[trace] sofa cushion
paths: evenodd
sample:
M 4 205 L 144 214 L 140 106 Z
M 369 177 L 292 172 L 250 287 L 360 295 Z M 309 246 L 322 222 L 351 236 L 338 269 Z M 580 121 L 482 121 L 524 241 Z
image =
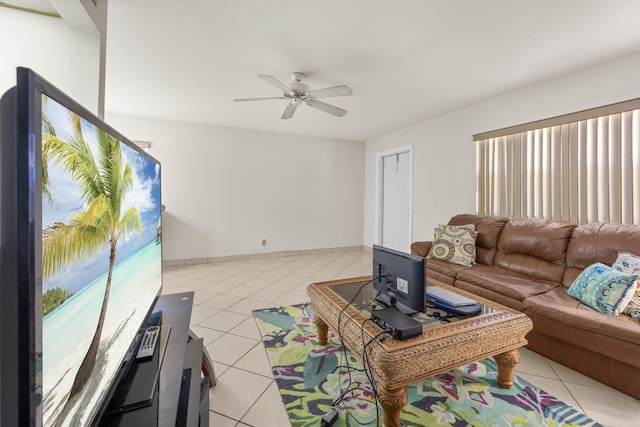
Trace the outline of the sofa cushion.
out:
M 607 265 L 613 265 L 620 251 L 630 252 L 636 254 L 640 254 L 640 225 L 612 224 L 608 223 L 604 224 L 600 223 L 597 224 L 585 224 L 577 226 L 574 231 L 567 247 L 566 260 L 566 268 L 562 282 L 565 287 L 569 287 L 582 270 L 593 263 L 600 262 Z
M 567 291 L 569 295 L 577 299 L 596 310 L 609 315 L 616 316 L 625 309 L 635 292 L 636 286 L 636 276 L 624 273 L 601 263 L 594 263 L 583 271 L 576 279 Z
M 449 263 L 449 262 L 432 259 L 427 259 L 425 262 L 427 279 L 432 278 L 446 283 L 447 284 L 453 285 L 457 274 L 461 271 L 472 267 Z
M 604 315 L 566 294 L 566 289 L 561 286 L 548 292 L 527 298 L 523 304 L 523 310 L 532 320 L 534 324 L 534 330 L 580 347 L 589 349 L 594 352 L 612 357 L 640 368 L 640 325 L 637 320 L 626 316 L 613 317 Z
M 476 262 L 481 264 L 492 265 L 498 242 L 500 235 L 504 226 L 509 220 L 505 217 L 491 216 L 481 216 L 469 214 L 460 214 L 451 218 L 448 223 L 450 225 L 457 225 L 474 224 L 477 233 L 476 242 Z
M 459 271 L 456 279 L 455 286 L 486 298 L 490 299 L 515 309 L 520 310 L 522 301 L 531 296 L 546 292 L 555 288 L 560 285 L 558 283 L 535 279 L 495 266 L 477 265 L 471 268 Z
M 640 290 L 638 286 L 640 274 L 640 257 L 628 252 L 620 252 L 615 262 L 613 263 L 612 268 L 622 272 L 635 275 L 637 277 L 636 282 L 636 290 L 631 300 L 623 312 L 631 317 L 640 318 Z
M 545 281 L 561 283 L 565 268 L 565 255 L 567 246 L 572 233 L 576 225 L 567 222 L 532 219 L 513 219 L 505 225 L 498 241 L 498 250 L 494 259 L 494 264 L 510 271 Z
M 427 256 L 427 258 L 439 260 L 471 267 L 475 262 L 476 254 L 476 235 L 475 226 L 471 224 L 456 226 L 439 224 L 434 230 L 434 235 L 432 247 Z

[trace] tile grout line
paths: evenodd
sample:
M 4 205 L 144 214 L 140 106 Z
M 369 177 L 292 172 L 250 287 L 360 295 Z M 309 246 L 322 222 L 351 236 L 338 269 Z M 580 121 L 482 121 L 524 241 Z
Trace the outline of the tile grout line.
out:
M 245 425 L 249 427 L 253 427 L 253 425 L 247 423 L 242 420 L 250 411 L 257 402 L 267 390 L 275 380 L 272 376 L 270 377 L 236 366 L 236 364 L 258 345 L 262 345 L 262 341 L 258 341 L 257 343 L 236 360 L 233 364 L 229 365 L 218 361 L 212 360 L 212 362 L 219 363 L 228 366 L 228 368 L 233 368 L 250 374 L 257 375 L 263 378 L 271 380 L 269 384 L 265 389 L 254 401 L 249 407 L 242 415 L 239 420 L 232 417 L 219 413 L 210 409 L 210 412 L 213 412 L 219 415 Z M 222 335 L 213 341 L 215 341 L 220 338 L 229 333 L 227 332 Z M 224 373 L 220 375 L 221 378 L 224 374 Z M 229 370 L 227 369 L 225 373 Z
M 240 422 L 240 421 L 228 416 L 215 411 L 211 409 L 209 409 L 209 412 L 212 413 L 217 414 L 217 415 L 227 419 L 235 421 L 236 423 Z M 211 423 L 211 420 L 210 421 Z
M 275 379 L 271 378 L 271 382 L 260 395 L 250 406 L 245 413 L 244 413 L 239 421 L 250 426 L 252 425 L 250 424 L 249 424 L 244 421 L 243 420 L 246 415 L 248 415 L 251 410 L 256 404 L 261 397 L 267 393 L 268 389 L 273 385 L 271 384 L 275 383 Z M 286 413 L 286 408 L 285 411 Z
M 581 411 L 588 416 L 593 419 L 592 417 L 583 406 L 579 399 L 574 394 L 566 384 L 565 380 L 561 377 L 560 373 L 556 370 L 546 357 L 543 356 L 545 361 L 547 364 L 558 378 L 561 382 L 563 386 L 574 400 L 578 406 Z

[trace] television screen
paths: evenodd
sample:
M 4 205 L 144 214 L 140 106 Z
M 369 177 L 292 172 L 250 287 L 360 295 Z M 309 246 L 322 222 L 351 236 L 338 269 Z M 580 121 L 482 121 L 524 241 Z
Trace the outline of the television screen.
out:
M 27 195 L 25 200 L 17 202 L 15 212 L 4 207 L 11 192 L 8 171 L 2 170 L 2 242 L 12 244 L 26 237 L 34 241 L 23 242 L 33 253 L 17 254 L 15 261 L 3 254 L 1 265 L 28 277 L 31 302 L 18 297 L 18 304 L 31 306 L 33 324 L 27 332 L 34 336 L 29 357 L 33 358 L 31 407 L 36 411 L 30 424 L 73 426 L 90 424 L 103 406 L 121 372 L 126 357 L 140 328 L 148 317 L 162 286 L 160 163 L 30 70 L 19 68 L 16 98 L 16 132 L 3 132 L 3 155 L 12 151 L 7 147 L 15 143 L 16 157 L 15 175 L 28 177 L 15 179 L 14 193 Z M 4 233 L 13 214 L 18 229 L 30 231 L 13 237 Z
M 426 311 L 425 258 L 373 244 L 373 273 L 374 279 L 373 283 L 374 289 L 379 291 L 378 302 L 387 307 L 392 306 L 397 308 L 405 314 L 413 314 Z
M 43 93 L 42 98 L 42 290 L 43 325 L 42 334 L 43 424 L 77 425 L 85 423 L 94 414 L 86 410 L 99 404 L 120 365 L 161 286 L 160 201 L 160 165 L 148 157 Z

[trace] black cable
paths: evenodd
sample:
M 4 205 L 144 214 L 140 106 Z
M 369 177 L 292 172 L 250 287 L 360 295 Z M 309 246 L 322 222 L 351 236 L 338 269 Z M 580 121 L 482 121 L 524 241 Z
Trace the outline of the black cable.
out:
M 334 401 L 331 406 L 335 406 L 339 404 L 349 393 L 359 390 L 366 391 L 364 392 L 369 391 L 365 388 L 360 386 L 358 386 L 349 389 L 335 400 Z
M 346 366 L 341 364 L 335 368 L 341 368 L 346 367 L 349 377 L 349 381 L 344 392 L 341 392 L 340 396 L 333 402 L 332 407 L 337 406 L 344 398 L 349 393 L 359 390 L 368 391 L 360 386 L 351 388 L 353 380 L 351 375 L 351 371 L 364 371 L 371 386 L 374 397 L 374 402 L 376 409 L 376 418 L 368 423 L 364 423 L 354 417 L 347 408 L 347 415 L 362 425 L 368 425 L 375 421 L 377 426 L 379 425 L 380 417 L 378 399 L 378 394 L 374 375 L 369 361 L 369 357 L 366 348 L 380 336 L 391 333 L 388 331 L 382 331 L 372 338 L 366 343 L 364 341 L 364 326 L 367 321 L 373 321 L 372 318 L 366 319 L 361 325 L 361 334 L 363 345 L 363 369 L 358 369 L 350 367 L 345 346 L 342 337 L 342 333 L 340 328 L 342 316 L 348 306 L 352 305 L 355 300 L 364 287 L 382 276 L 377 276 L 368 281 L 363 283 L 352 298 L 341 310 L 338 317 L 337 333 L 342 345 L 342 351 Z M 379 290 L 375 297 L 359 310 L 360 313 L 367 307 L 372 305 L 381 292 Z
M 389 331 L 384 330 L 379 333 L 373 337 L 366 343 L 364 339 L 364 326 L 367 321 L 371 321 L 375 324 L 371 318 L 364 321 L 361 326 L 361 336 L 363 347 L 363 352 L 362 356 L 365 373 L 370 383 L 371 387 L 374 397 L 374 402 L 376 410 L 376 426 L 378 426 L 378 422 L 380 417 L 378 403 L 378 396 L 377 387 L 375 383 L 375 378 L 371 366 L 369 359 L 369 355 L 367 352 L 367 347 L 379 337 L 385 334 L 389 334 Z
M 334 402 L 334 407 L 343 400 L 344 396 L 354 390 L 351 387 L 353 380 L 351 374 L 351 370 L 356 368 L 349 367 L 349 363 L 346 348 L 342 338 L 342 333 L 340 328 L 341 324 L 341 318 L 347 307 L 351 305 L 365 286 L 375 281 L 380 276 L 376 276 L 370 280 L 363 283 L 352 298 L 341 310 L 338 317 L 337 330 L 338 337 L 342 345 L 342 353 L 346 366 L 349 380 L 346 388 Z M 358 311 L 360 312 L 372 304 L 374 300 L 373 299 Z M 339 374 L 338 382 L 342 382 L 340 380 L 341 374 Z M 340 384 L 340 390 L 342 390 L 342 386 Z M 348 411 L 347 414 L 351 416 Z
M 376 419 L 369 422 L 364 422 L 358 419 L 348 411 L 348 407 L 345 407 L 348 416 L 349 416 L 360 425 L 368 425 L 375 421 L 377 426 L 380 418 L 377 396 L 377 391 L 375 388 L 375 383 L 373 380 L 373 373 L 365 367 L 365 369 L 360 369 L 350 368 L 357 371 L 363 371 L 367 377 L 371 387 L 371 390 L 374 396 L 374 402 L 376 409 Z M 352 388 L 350 383 L 346 390 L 333 402 L 332 406 L 336 407 L 348 394 L 360 389 L 365 392 L 370 391 L 367 389 L 359 386 Z M 373 321 L 370 317 L 361 324 L 361 331 L 363 342 L 363 348 L 365 348 L 374 340 L 375 340 L 382 335 L 390 333 L 387 331 L 383 331 L 372 338 L 369 342 L 365 344 L 364 339 L 364 324 L 368 321 Z M 363 365 L 368 364 L 368 355 L 363 355 Z M 356 395 L 354 398 L 358 398 Z
M 450 323 L 452 321 L 449 319 L 460 317 L 457 315 L 437 307 L 431 304 L 427 303 L 427 307 L 433 309 L 432 313 L 425 312 L 426 315 L 433 318 L 446 323 Z M 444 314 L 440 312 L 444 312 Z
M 367 351 L 367 347 L 371 345 L 374 342 L 381 343 L 386 337 L 380 340 L 376 339 L 385 333 L 390 335 L 391 337 L 390 332 L 385 330 L 381 332 L 369 340 L 365 345 L 363 349 L 363 353 L 366 357 L 367 363 L 366 361 L 365 370 L 368 364 L 370 372 L 371 377 L 370 382 L 371 382 L 374 393 L 376 405 L 376 419 L 379 420 L 378 396 L 378 392 L 377 387 L 375 384 L 375 378 L 370 364 L 368 355 Z M 393 427 L 401 427 L 401 424 L 399 424 Z
M 378 399 L 379 395 L 376 384 L 367 349 L 372 343 L 377 341 L 379 337 L 388 333 L 390 337 L 390 332 L 386 330 L 380 332 L 365 343 L 364 332 L 364 327 L 367 321 L 374 321 L 371 317 L 361 323 L 361 336 L 363 347 L 363 352 L 362 356 L 363 364 L 363 369 L 357 369 L 349 366 L 345 348 L 343 343 L 343 352 L 349 375 L 349 383 L 346 389 L 331 405 L 334 407 L 339 404 L 348 394 L 357 390 L 370 391 L 362 387 L 351 387 L 352 381 L 351 370 L 364 372 L 370 384 L 374 398 L 374 402 L 376 409 L 376 418 L 368 422 L 364 422 L 358 419 L 345 407 L 348 416 L 361 425 L 368 425 L 374 422 L 379 426 L 380 420 L 380 411 Z M 353 302 L 361 290 L 368 282 L 363 284 L 356 294 L 349 303 L 348 306 Z M 345 306 L 339 315 L 338 325 L 340 325 L 342 312 L 347 308 Z M 363 307 L 360 311 L 373 303 L 375 298 Z M 338 335 L 342 341 L 341 333 L 338 326 Z M 346 365 L 339 365 L 340 369 Z M 358 398 L 356 395 L 354 398 Z
M 350 369 L 354 371 L 364 372 L 364 369 L 354 368 L 356 367 L 350 367 L 346 365 L 339 365 L 335 367 L 337 368 L 335 369 L 342 368 L 346 368 Z
M 342 333 L 340 328 L 341 324 L 341 318 L 347 307 L 351 305 L 365 286 L 371 283 L 377 279 L 377 277 L 375 277 L 370 280 L 363 283 L 355 294 L 352 298 L 341 310 L 338 317 L 337 328 L 337 333 L 339 338 L 342 345 L 342 351 L 344 360 L 347 367 L 347 371 L 349 378 L 348 384 L 345 392 L 343 394 L 341 391 L 341 395 L 347 393 L 352 383 L 351 368 L 350 369 L 347 356 L 346 347 L 342 339 Z M 360 311 L 372 303 L 370 302 L 366 305 Z M 340 375 L 339 380 L 340 382 Z

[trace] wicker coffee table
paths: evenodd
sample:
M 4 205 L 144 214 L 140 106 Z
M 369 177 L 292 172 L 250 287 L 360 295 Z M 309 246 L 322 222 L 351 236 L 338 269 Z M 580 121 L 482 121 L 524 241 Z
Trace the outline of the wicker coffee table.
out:
M 444 319 L 434 317 L 439 310 L 428 308 L 426 314 L 418 314 L 415 318 L 423 324 L 423 335 L 401 341 L 389 338 L 368 346 L 369 363 L 375 376 L 380 403 L 383 408 L 383 426 L 388 427 L 400 426 L 400 413 L 408 401 L 407 384 L 439 374 L 474 361 L 493 356 L 498 366 L 498 383 L 505 388 L 511 388 L 513 370 L 520 360 L 518 348 L 527 344 L 525 336 L 532 328 L 532 321 L 522 313 L 430 279 L 430 283 L 471 298 L 483 305 L 482 311 L 477 315 Z M 363 332 L 365 343 L 380 333 L 382 328 L 369 321 L 362 325 L 370 316 L 370 302 L 375 295 L 372 285 L 367 283 L 372 277 L 357 278 L 315 283 L 308 286 L 307 290 L 315 316 L 318 333 L 318 343 L 326 345 L 329 326 L 337 332 L 339 313 L 344 309 L 340 322 L 340 334 L 344 343 L 357 357 L 362 358 L 363 348 Z M 352 304 L 347 303 L 357 294 Z

